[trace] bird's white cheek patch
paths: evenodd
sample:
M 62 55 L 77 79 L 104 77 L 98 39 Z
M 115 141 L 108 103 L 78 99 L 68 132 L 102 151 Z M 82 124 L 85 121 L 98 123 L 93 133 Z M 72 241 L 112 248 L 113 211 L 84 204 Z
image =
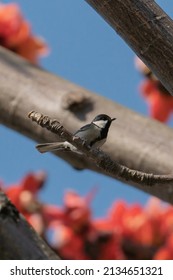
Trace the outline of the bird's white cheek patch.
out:
M 97 126 L 101 128 L 104 128 L 106 125 L 108 121 L 106 120 L 100 120 L 92 122 Z

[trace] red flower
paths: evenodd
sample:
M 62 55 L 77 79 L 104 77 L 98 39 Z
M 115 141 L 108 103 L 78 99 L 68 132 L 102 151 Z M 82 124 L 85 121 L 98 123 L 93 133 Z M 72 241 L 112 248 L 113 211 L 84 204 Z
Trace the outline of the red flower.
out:
M 0 40 L 2 45 L 6 47 L 11 47 L 19 43 L 25 39 L 29 34 L 29 27 L 28 23 L 24 24 L 22 16 L 19 9 L 18 5 L 14 4 L 0 4 Z M 24 30 L 22 29 L 26 30 L 24 32 L 20 32 Z
M 150 216 L 149 212 L 144 209 L 140 205 L 136 204 L 129 206 L 123 202 L 116 202 L 111 209 L 109 213 L 109 218 L 115 230 L 118 231 L 121 236 L 125 239 L 127 239 L 144 246 L 158 245 L 158 243 L 160 244 L 161 237 L 160 237 L 158 232 L 158 228 L 160 225 L 160 220 L 156 217 Z
M 59 224 L 55 229 L 53 240 L 53 246 L 56 251 L 60 254 L 61 258 L 65 259 L 82 260 L 88 259 L 86 254 L 84 250 L 84 240 L 81 236 L 81 235 L 75 233 L 70 227 L 63 224 Z
M 113 260 L 121 260 L 126 258 L 124 252 L 123 254 L 122 245 L 122 241 L 121 234 L 119 234 L 112 223 L 109 219 L 98 219 L 92 222 L 95 229 L 95 242 L 97 245 L 98 255 L 98 259 Z
M 46 204 L 42 205 L 41 211 L 42 215 L 47 227 L 51 228 L 55 228 L 58 224 L 59 226 L 60 220 L 61 222 L 64 218 L 64 213 L 62 209 L 56 206 L 52 205 L 51 205 Z
M 64 223 L 71 227 L 76 231 L 80 231 L 82 227 L 86 225 L 90 222 L 91 216 L 91 212 L 89 206 L 89 202 L 87 197 L 82 198 L 76 193 L 72 191 L 67 191 L 64 197 Z
M 160 84 L 160 82 L 155 80 L 145 79 L 142 84 L 141 82 L 140 90 L 143 96 L 146 100 L 148 104 L 150 116 L 162 122 L 164 122 L 168 121 L 169 118 L 173 111 L 173 96 L 172 96 L 169 94 L 164 92 L 159 88 Z
M 138 57 L 135 57 L 135 65 L 145 78 L 144 80 L 141 84 L 139 90 L 141 93 L 144 99 L 147 101 L 149 109 L 149 115 L 154 118 L 162 122 L 166 122 L 169 118 L 173 111 L 173 96 L 171 96 L 161 83 L 151 71 Z
M 37 37 L 33 36 L 31 32 L 31 28 L 29 24 L 23 17 L 21 13 L 20 9 L 18 5 L 13 3 L 14 4 L 0 4 L 0 45 L 5 47 L 27 59 L 33 63 L 37 63 L 38 57 L 44 55 L 48 54 L 48 48 L 43 40 Z
M 7 194 L 19 210 L 27 219 L 36 230 L 40 234 L 44 237 L 52 237 L 51 242 L 48 241 L 63 259 L 120 259 L 173 259 L 173 207 L 162 203 L 159 199 L 153 198 L 149 201 L 145 207 L 138 204 L 129 205 L 123 201 L 118 201 L 113 204 L 106 218 L 98 219 L 92 219 L 90 207 L 90 202 L 93 197 L 93 191 L 84 197 L 80 197 L 76 192 L 70 191 L 66 192 L 64 199 L 64 207 L 60 207 L 40 203 L 37 196 L 38 192 L 45 181 L 46 177 L 44 172 L 39 172 L 35 174 L 31 173 L 26 176 L 19 184 L 11 186 L 6 190 Z
M 53 246 L 55 250 L 59 253 L 62 258 L 67 259 L 124 259 L 124 255 L 121 249 L 120 241 L 119 237 L 115 232 L 110 222 L 104 219 L 93 221 L 91 219 L 91 212 L 89 208 L 89 203 L 93 196 L 93 191 L 88 196 L 84 197 L 80 197 L 76 192 L 69 191 L 65 194 L 64 203 L 64 208 L 62 208 L 63 213 L 61 212 L 59 216 L 55 221 L 50 223 L 49 228 L 53 230 Z
M 37 194 L 41 187 L 42 188 L 44 183 L 46 179 L 46 174 L 43 172 L 39 172 L 35 174 L 34 173 L 30 173 L 24 177 L 24 178 L 19 184 L 10 186 L 6 189 L 5 188 L 5 192 L 9 198 L 16 207 L 25 217 L 32 226 L 41 234 L 42 234 L 45 228 L 45 222 L 42 215 L 41 210 L 42 212 L 42 204 L 38 201 Z
M 173 260 L 173 232 L 168 238 L 166 242 L 167 243 L 163 245 L 156 253 L 154 257 L 155 260 Z
M 10 186 L 5 190 L 6 193 L 9 198 L 15 205 L 18 209 L 21 212 L 26 211 L 27 207 L 29 207 L 30 202 L 36 199 L 36 196 L 40 188 L 42 188 L 44 183 L 46 179 L 46 174 L 43 172 L 40 172 L 36 173 L 30 173 L 24 177 L 24 178 L 19 184 Z
M 33 63 L 37 63 L 37 57 L 40 56 L 47 55 L 48 51 L 48 49 L 43 40 L 44 39 L 38 38 L 40 37 L 29 36 L 27 39 L 17 46 L 19 47 L 16 48 L 16 52 L 23 57 L 27 59 L 31 62 Z

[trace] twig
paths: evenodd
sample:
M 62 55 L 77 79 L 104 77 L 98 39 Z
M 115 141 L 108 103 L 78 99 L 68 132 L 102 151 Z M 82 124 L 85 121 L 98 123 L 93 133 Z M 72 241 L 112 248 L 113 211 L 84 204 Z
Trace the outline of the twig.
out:
M 40 113 L 32 111 L 28 115 L 28 117 L 39 125 L 45 128 L 58 135 L 60 138 L 69 142 L 72 144 L 79 150 L 88 158 L 92 160 L 98 167 L 106 173 L 117 179 L 124 180 L 130 182 L 141 184 L 143 186 L 153 187 L 159 184 L 166 186 L 168 183 L 173 185 L 173 175 L 156 175 L 135 170 L 129 168 L 118 163 L 114 161 L 106 154 L 102 151 L 97 149 L 92 149 L 85 144 L 80 138 L 73 137 L 73 135 L 66 130 L 56 119 L 52 119 L 47 116 L 45 116 Z M 171 188 L 168 193 L 173 192 Z

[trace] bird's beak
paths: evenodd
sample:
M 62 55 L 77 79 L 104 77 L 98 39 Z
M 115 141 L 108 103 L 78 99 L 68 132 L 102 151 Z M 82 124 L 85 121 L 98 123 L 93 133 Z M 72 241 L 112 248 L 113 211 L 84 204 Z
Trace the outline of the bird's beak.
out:
M 111 122 L 115 120 L 116 120 L 116 118 L 112 118 L 111 121 Z

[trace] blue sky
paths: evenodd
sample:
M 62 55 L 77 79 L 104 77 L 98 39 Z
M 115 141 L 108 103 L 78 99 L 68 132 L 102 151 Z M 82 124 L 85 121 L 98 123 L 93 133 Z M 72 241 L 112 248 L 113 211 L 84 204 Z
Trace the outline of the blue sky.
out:
M 41 60 L 41 65 L 46 69 L 62 77 L 93 91 L 144 115 L 147 115 L 147 109 L 146 105 L 140 97 L 138 90 L 138 86 L 141 79 L 139 74 L 135 69 L 133 64 L 134 58 L 134 53 L 126 44 L 104 20 L 83 0 L 59 0 L 45 1 L 39 0 L 33 1 L 21 0 L 15 2 L 20 4 L 23 13 L 27 19 L 31 22 L 33 33 L 44 37 L 50 47 L 51 51 L 49 56 Z M 35 143 L 29 139 L 11 130 L 1 126 L 0 131 L 1 142 L 0 151 L 1 155 L 0 176 L 0 180 L 7 184 L 18 182 L 27 172 L 32 171 L 45 170 L 48 175 L 48 180 L 45 188 L 41 195 L 41 199 L 46 202 L 61 205 L 64 192 L 68 189 L 76 190 L 79 194 L 84 195 L 88 193 L 93 187 L 98 186 L 98 191 L 92 205 L 93 212 L 95 216 L 103 216 L 114 200 L 123 199 L 130 203 L 135 202 L 145 203 L 149 196 L 146 194 L 130 186 L 125 185 L 115 180 L 90 171 L 77 172 L 68 164 L 51 154 L 40 155 L 35 148 Z M 173 7 L 170 1 L 161 1 L 157 1 L 170 16 L 173 15 Z M 12 1 L 2 1 L 8 3 Z

